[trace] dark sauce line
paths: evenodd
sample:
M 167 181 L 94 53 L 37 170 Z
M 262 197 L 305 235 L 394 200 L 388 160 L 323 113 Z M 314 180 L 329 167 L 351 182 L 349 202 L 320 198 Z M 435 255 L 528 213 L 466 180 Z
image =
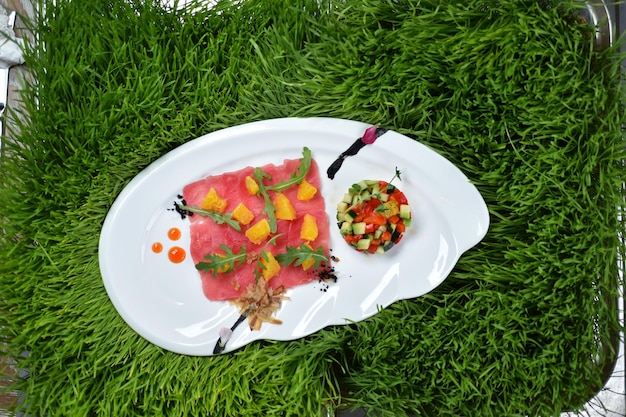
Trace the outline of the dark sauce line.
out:
M 347 157 L 355 155 L 365 146 L 372 143 L 381 136 L 389 130 L 381 127 L 375 127 L 375 136 L 364 141 L 364 139 L 368 132 L 372 127 L 371 127 L 366 130 L 364 135 L 356 140 L 346 151 L 342 152 L 339 156 L 330 166 L 327 171 L 328 178 L 332 180 L 341 167 L 344 161 Z
M 221 353 L 225 349 L 227 341 L 223 343 L 220 336 L 217 341 L 215 346 L 213 350 L 213 354 L 217 354 Z M 240 324 L 246 320 L 247 316 L 246 314 L 242 314 L 230 328 L 231 332 L 235 330 Z

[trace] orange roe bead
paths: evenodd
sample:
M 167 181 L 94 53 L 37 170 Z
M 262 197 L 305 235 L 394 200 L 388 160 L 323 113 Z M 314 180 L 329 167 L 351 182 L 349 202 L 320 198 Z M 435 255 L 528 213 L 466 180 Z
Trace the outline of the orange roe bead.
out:
M 173 246 L 168 252 L 168 257 L 171 262 L 176 263 L 180 263 L 185 259 L 186 255 L 186 253 L 184 249 L 180 247 L 177 246 Z
M 174 227 L 168 230 L 168 236 L 170 240 L 179 240 L 182 234 L 179 228 Z

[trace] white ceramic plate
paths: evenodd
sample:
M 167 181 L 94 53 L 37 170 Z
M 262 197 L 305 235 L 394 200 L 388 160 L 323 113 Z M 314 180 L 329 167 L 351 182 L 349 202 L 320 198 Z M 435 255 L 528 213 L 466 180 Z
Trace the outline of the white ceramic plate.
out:
M 328 286 L 315 282 L 288 290 L 290 301 L 284 301 L 276 316 L 283 321 L 282 325 L 263 324 L 262 330 L 253 332 L 244 324 L 237 327 L 224 352 L 232 351 L 258 339 L 290 340 L 306 336 L 327 326 L 363 320 L 397 300 L 418 297 L 432 290 L 446 278 L 463 252 L 478 243 L 487 232 L 489 221 L 487 208 L 480 194 L 459 169 L 431 149 L 391 130 L 353 157 L 348 157 L 332 182 L 325 174 L 327 167 L 370 126 L 359 122 L 326 118 L 286 118 L 246 124 L 211 133 L 183 145 L 157 160 L 132 180 L 120 194 L 112 206 L 103 225 L 99 247 L 100 268 L 108 295 L 122 318 L 139 334 L 156 345 L 174 352 L 192 355 L 211 355 L 221 328 L 231 326 L 240 314 L 229 302 L 211 302 L 203 295 L 200 278 L 189 255 L 181 264 L 170 263 L 165 252 L 175 242 L 169 242 L 166 235 L 169 228 L 178 227 L 184 234 L 175 244 L 188 249 L 188 222 L 171 210 L 184 185 L 209 175 L 301 158 L 303 146 L 309 147 L 320 168 L 323 193 L 329 218 L 332 254 L 340 259 L 334 265 L 339 280 Z M 393 181 L 406 195 L 412 208 L 413 221 L 399 245 L 383 255 L 370 255 L 357 252 L 344 242 L 335 224 L 336 206 L 351 185 L 363 179 L 391 180 L 397 166 L 402 172 L 401 181 Z M 164 243 L 164 253 L 154 254 L 150 247 L 155 240 Z

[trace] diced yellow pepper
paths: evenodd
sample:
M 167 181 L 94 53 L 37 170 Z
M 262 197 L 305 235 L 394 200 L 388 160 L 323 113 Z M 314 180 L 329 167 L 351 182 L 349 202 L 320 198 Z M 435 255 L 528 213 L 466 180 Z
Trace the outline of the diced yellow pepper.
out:
M 240 202 L 232 212 L 232 217 L 236 220 L 243 225 L 247 225 L 254 219 L 254 215 L 244 204 Z
M 276 219 L 287 220 L 294 220 L 296 217 L 296 211 L 292 205 L 289 199 L 284 194 L 280 193 L 276 193 L 273 203 L 275 207 L 275 215 Z
M 226 199 L 221 198 L 217 193 L 213 187 L 212 187 L 204 198 L 201 204 L 201 208 L 218 212 L 223 213 L 226 208 L 228 203 Z
M 313 257 L 302 262 L 301 265 L 303 269 L 305 271 L 309 269 L 314 265 L 315 261 L 315 260 Z M 309 248 L 312 249 L 312 247 L 307 243 L 304 244 Z
M 278 274 L 281 268 L 280 264 L 275 258 L 271 252 L 264 251 L 261 257 L 262 270 L 262 274 L 263 278 L 267 281 L 269 280 Z
M 255 179 L 249 176 L 245 176 L 245 184 L 246 188 L 251 195 L 255 195 L 259 192 L 259 188 L 258 184 Z
M 246 229 L 245 235 L 252 243 L 259 244 L 263 243 L 267 239 L 270 234 L 270 228 L 269 223 L 267 219 L 263 218 L 247 230 Z
M 381 213 L 385 218 L 389 218 L 400 213 L 399 207 L 399 203 L 394 200 L 390 200 L 386 202 L 383 205 L 385 209 L 381 211 Z
M 316 187 L 308 182 L 305 179 L 299 184 L 297 194 L 297 199 L 303 201 L 307 201 L 313 198 L 317 191 Z
M 301 229 L 300 236 L 302 240 L 309 241 L 313 241 L 317 238 L 318 234 L 318 230 L 316 218 L 308 213 L 304 215 L 303 223 Z

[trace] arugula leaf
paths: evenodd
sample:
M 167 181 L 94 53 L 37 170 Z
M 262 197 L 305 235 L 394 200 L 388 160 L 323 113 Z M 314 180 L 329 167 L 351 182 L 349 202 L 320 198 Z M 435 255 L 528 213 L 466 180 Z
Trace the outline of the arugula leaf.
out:
M 226 253 L 222 254 L 209 254 L 204 257 L 208 261 L 204 262 L 200 262 L 195 265 L 196 269 L 207 272 L 211 272 L 213 277 L 217 276 L 218 273 L 223 273 L 232 271 L 236 266 L 242 264 L 246 261 L 247 257 L 246 246 L 241 246 L 238 253 L 234 253 L 232 249 L 221 243 L 220 248 Z
M 267 188 L 264 183 L 264 179 L 271 179 L 271 176 L 261 169 L 257 167 L 254 171 L 253 175 L 258 184 L 259 188 L 258 194 L 262 197 L 265 203 L 265 206 L 262 212 L 267 216 L 270 227 L 270 232 L 275 233 L 277 229 L 277 223 L 275 215 L 275 207 L 271 200 L 267 191 Z
M 199 214 L 199 215 L 209 217 L 217 224 L 226 224 L 230 226 L 237 231 L 241 231 L 240 223 L 233 219 L 231 213 L 221 213 L 216 211 L 203 209 L 198 207 L 192 206 L 188 206 L 180 204 L 176 204 L 180 209 Z
M 295 173 L 292 174 L 288 180 L 282 180 L 276 184 L 271 186 L 268 186 L 267 189 L 273 191 L 282 191 L 287 189 L 293 185 L 298 184 L 305 178 L 310 168 L 312 158 L 310 149 L 307 147 L 303 147 L 303 156 L 300 160 L 300 164 L 297 169 Z
M 282 253 L 275 256 L 276 260 L 283 266 L 294 264 L 294 266 L 299 266 L 304 262 L 311 259 L 316 259 L 313 268 L 317 268 L 323 263 L 327 263 L 328 259 L 324 253 L 323 247 L 321 245 L 315 250 L 303 243 L 299 247 L 287 246 L 285 253 Z

